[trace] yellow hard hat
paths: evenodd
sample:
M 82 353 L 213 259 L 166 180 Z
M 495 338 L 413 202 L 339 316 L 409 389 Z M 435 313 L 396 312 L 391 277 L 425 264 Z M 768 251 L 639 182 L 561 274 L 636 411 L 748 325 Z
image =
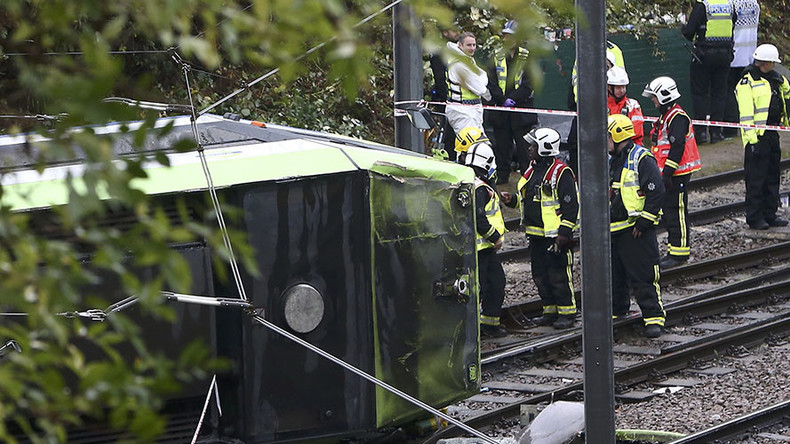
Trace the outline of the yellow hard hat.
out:
M 630 118 L 622 114 L 614 114 L 608 116 L 608 130 L 614 142 L 618 143 L 622 141 L 635 136 L 633 124 Z
M 456 136 L 455 151 L 459 153 L 465 153 L 475 143 L 488 140 L 482 130 L 476 127 L 465 127 Z

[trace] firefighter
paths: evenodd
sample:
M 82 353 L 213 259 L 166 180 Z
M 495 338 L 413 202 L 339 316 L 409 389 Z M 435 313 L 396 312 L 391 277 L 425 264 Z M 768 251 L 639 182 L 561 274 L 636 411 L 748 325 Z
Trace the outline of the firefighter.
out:
M 632 121 L 622 114 L 608 116 L 608 149 L 610 156 L 610 214 L 613 317 L 626 316 L 630 307 L 630 292 L 634 295 L 641 311 L 647 338 L 658 338 L 661 334 L 661 328 L 665 322 L 665 314 L 661 300 L 659 282 L 660 274 L 658 265 L 660 256 L 655 230 L 664 197 L 664 187 L 660 171 L 654 158 L 649 150 L 633 142 L 634 131 Z
M 695 119 L 702 120 L 710 119 L 716 121 L 724 121 L 724 116 L 727 91 L 727 78 L 730 64 L 733 59 L 733 29 L 737 16 L 731 0 L 697 0 L 692 9 L 688 21 L 681 31 L 686 39 L 694 42 L 690 67 L 690 79 Z M 724 139 L 721 127 L 710 127 L 710 142 L 715 143 Z M 707 127 L 697 128 L 697 143 L 708 143 Z
M 634 140 L 636 144 L 643 145 L 643 139 L 644 131 L 643 127 L 644 119 L 640 104 L 637 100 L 629 98 L 626 96 L 629 79 L 627 72 L 624 68 L 617 66 L 613 66 L 607 72 L 607 106 L 609 115 L 616 114 L 622 114 L 628 117 L 633 122 L 635 135 Z
M 496 170 L 496 162 L 493 150 L 488 142 L 483 141 L 472 145 L 467 152 L 464 161 L 465 165 L 472 167 L 475 172 L 475 192 L 478 268 L 480 287 L 481 313 L 480 320 L 482 336 L 503 337 L 507 335 L 507 331 L 499 324 L 505 292 L 505 274 L 496 250 L 500 250 L 504 238 L 505 228 L 498 195 L 492 186 L 495 182 Z
M 788 226 L 788 220 L 776 216 L 779 202 L 780 163 L 781 155 L 779 135 L 776 130 L 749 128 L 741 128 L 741 136 L 745 148 L 746 222 L 751 228 L 763 230 L 773 226 Z M 762 44 L 755 49 L 753 64 L 746 69 L 742 78 L 736 87 L 736 94 L 740 115 L 740 123 L 748 125 L 789 125 L 788 114 L 788 100 L 790 100 L 790 86 L 786 77 L 774 71 L 775 64 L 780 62 L 777 48 L 770 44 Z
M 686 262 L 691 254 L 688 218 L 688 200 L 687 189 L 692 173 L 701 169 L 701 161 L 695 138 L 695 132 L 689 116 L 676 102 L 680 96 L 675 81 L 669 77 L 663 76 L 655 79 L 645 86 L 642 96 L 650 98 L 659 111 L 660 117 L 651 130 L 652 151 L 662 175 L 663 182 L 666 190 L 666 196 L 663 211 L 664 222 L 668 233 L 668 253 L 660 261 L 661 268 L 670 268 Z
M 447 42 L 447 47 L 450 58 L 447 65 L 448 99 L 446 107 L 446 117 L 456 134 L 466 127 L 476 127 L 483 131 L 483 116 L 482 99 L 490 100 L 491 95 L 487 88 L 488 78 L 486 72 L 477 65 L 473 57 L 477 47 L 475 36 L 469 32 L 465 32 L 459 35 L 457 43 Z
M 576 224 L 579 211 L 578 192 L 574 174 L 568 165 L 555 157 L 559 154 L 560 134 L 552 128 L 540 127 L 530 131 L 524 138 L 528 143 L 531 162 L 518 184 L 516 197 L 504 192 L 502 196 L 506 205 L 520 208 L 521 220 L 530 244 L 532 277 L 538 290 L 543 309 L 542 316 L 532 320 L 538 325 L 552 325 L 556 329 L 565 329 L 574 325 L 576 309 L 572 279 L 573 254 L 572 247 L 572 231 Z
M 561 150 L 566 151 L 562 154 L 568 159 L 568 163 L 575 173 L 578 174 L 579 158 L 578 140 L 577 115 L 571 119 L 571 124 L 566 142 L 561 145 Z M 605 57 L 606 68 L 607 70 L 614 66 L 618 66 L 625 69 L 625 65 L 623 55 L 621 49 L 613 42 L 606 40 Z M 577 110 L 578 79 L 577 66 L 577 61 L 574 61 L 574 65 L 572 71 L 571 82 L 567 98 L 567 104 L 569 109 L 573 111 Z
M 530 108 L 534 106 L 533 90 L 526 69 L 528 50 L 517 45 L 511 40 L 518 24 L 512 19 L 504 25 L 502 32 L 502 45 L 494 54 L 494 65 L 488 72 L 489 81 L 488 86 L 494 105 L 506 107 Z M 488 121 L 494 129 L 494 146 L 498 167 L 498 184 L 508 183 L 511 169 L 511 161 L 515 159 L 522 174 L 529 164 L 528 145 L 524 138 L 528 131 L 537 125 L 537 114 L 503 111 L 488 111 Z

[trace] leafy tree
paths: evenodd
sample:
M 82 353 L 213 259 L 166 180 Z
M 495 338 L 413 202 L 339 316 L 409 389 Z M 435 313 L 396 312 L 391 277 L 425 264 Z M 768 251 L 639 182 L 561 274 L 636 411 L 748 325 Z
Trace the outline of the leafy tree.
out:
M 191 275 L 184 259 L 170 248 L 172 244 L 204 239 L 224 262 L 230 257 L 218 230 L 204 222 L 213 220 L 211 205 L 199 216 L 189 215 L 184 202 L 176 201 L 178 218 L 167 217 L 165 208 L 135 188 L 132 181 L 144 177 L 143 162 L 167 163 L 166 157 L 139 152 L 112 163 L 113 136 L 98 135 L 88 126 L 143 119 L 140 129 L 123 128 L 140 148 L 147 137 L 163 135 L 169 130 L 153 128 L 158 114 L 103 101 L 112 96 L 194 105 L 199 110 L 269 70 L 279 68 L 279 73 L 214 110 L 318 129 L 386 140 L 391 139 L 392 108 L 390 14 L 383 14 L 359 27 L 360 21 L 387 6 L 384 2 L 323 0 L 307 1 L 279 0 L 252 1 L 202 0 L 4 0 L 0 5 L 0 110 L 4 114 L 30 116 L 47 114 L 55 119 L 3 119 L 0 131 L 8 135 L 32 130 L 52 140 L 47 144 L 31 144 L 35 170 L 43 171 L 50 162 L 81 158 L 86 167 L 82 176 L 68 178 L 69 203 L 46 212 L 17 213 L 0 199 L 0 288 L 3 312 L 27 313 L 12 322 L 5 316 L 0 325 L 0 340 L 15 340 L 23 353 L 7 352 L 0 359 L 0 440 L 11 441 L 14 427 L 38 442 L 65 441 L 67 428 L 98 419 L 135 434 L 137 440 L 153 440 L 165 424 L 157 414 L 164 395 L 178 391 L 179 384 L 223 368 L 223 363 L 211 359 L 205 344 L 192 344 L 177 359 L 149 352 L 139 338 L 140 327 L 120 311 L 100 323 L 87 323 L 57 314 L 102 307 L 94 285 L 104 280 L 115 280 L 126 295 L 138 297 L 143 312 L 153 319 L 172 320 L 172 313 L 162 302 L 160 290 L 189 291 Z M 410 3 L 426 21 L 448 27 L 457 15 L 462 26 L 475 26 L 485 40 L 509 17 L 521 21 L 520 36 L 540 43 L 536 24 L 549 21 L 547 11 L 573 11 L 568 0 L 544 0 L 525 10 L 523 3 L 500 0 L 480 3 L 415 0 Z M 255 272 L 244 236 L 232 232 L 233 247 L 248 270 Z M 131 215 L 136 223 L 127 230 L 105 224 L 108 217 L 120 213 Z M 138 358 L 129 362 L 119 350 L 130 346 Z M 153 269 L 148 280 L 137 277 L 140 268 Z M 97 350 L 100 358 L 88 359 L 85 348 Z M 323 42 L 328 44 L 302 58 L 310 49 Z M 429 34 L 427 41 L 438 42 L 438 33 Z M 184 144 L 176 149 L 193 150 L 195 144 Z M 105 191 L 111 198 L 102 201 L 98 192 Z M 81 132 L 70 131 L 75 126 L 87 127 Z M 222 207 L 233 218 L 234 209 Z

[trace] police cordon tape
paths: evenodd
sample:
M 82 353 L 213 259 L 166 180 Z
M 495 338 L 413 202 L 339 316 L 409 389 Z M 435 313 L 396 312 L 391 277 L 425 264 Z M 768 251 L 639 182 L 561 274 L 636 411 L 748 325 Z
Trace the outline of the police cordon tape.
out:
M 761 129 L 781 131 L 790 131 L 790 126 L 770 125 L 748 125 L 737 123 L 706 120 L 691 120 L 693 126 L 711 126 L 750 129 Z M 530 108 L 502 107 L 500 106 L 482 105 L 484 110 L 540 114 L 556 115 L 573 117 L 577 116 L 577 112 L 573 111 L 567 111 L 546 109 Z M 407 112 L 397 106 L 408 105 L 415 105 L 419 107 L 426 107 L 429 105 L 444 106 L 448 105 L 459 106 L 478 106 L 457 103 L 453 102 L 444 102 L 420 101 L 415 100 L 411 101 L 402 101 L 394 102 L 395 107 L 394 114 L 397 117 L 406 116 Z M 644 116 L 644 120 L 648 122 L 654 122 L 658 120 L 658 117 Z

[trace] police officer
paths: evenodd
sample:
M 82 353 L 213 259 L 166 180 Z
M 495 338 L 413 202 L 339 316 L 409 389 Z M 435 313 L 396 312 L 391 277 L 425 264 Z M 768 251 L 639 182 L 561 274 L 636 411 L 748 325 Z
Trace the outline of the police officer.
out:
M 725 120 L 729 122 L 738 123 L 739 119 L 738 107 L 734 91 L 743 74 L 744 69 L 751 64 L 753 54 L 757 46 L 758 40 L 757 36 L 760 13 L 760 7 L 759 0 L 734 0 L 734 5 L 737 17 L 733 31 L 734 51 L 734 56 L 729 69 L 727 81 L 727 92 L 725 110 Z M 739 128 L 729 127 L 722 130 L 726 138 L 738 136 Z
M 746 222 L 751 228 L 763 230 L 773 226 L 788 226 L 788 220 L 776 216 L 779 199 L 780 163 L 781 155 L 779 135 L 776 130 L 745 128 L 741 130 L 745 152 Z M 788 125 L 788 102 L 790 98 L 790 86 L 786 77 L 774 71 L 775 63 L 780 63 L 777 47 L 770 44 L 762 44 L 756 48 L 753 56 L 754 60 L 753 64 L 747 68 L 736 88 L 736 93 L 740 116 L 740 123 L 748 125 Z
M 625 69 L 618 66 L 613 66 L 607 72 L 607 107 L 609 115 L 616 114 L 622 114 L 628 117 L 633 122 L 635 135 L 634 140 L 636 144 L 643 145 L 643 139 L 644 131 L 643 127 L 644 119 L 640 103 L 634 99 L 627 97 L 627 86 L 629 83 L 629 78 Z
M 663 76 L 655 79 L 646 86 L 642 95 L 651 99 L 661 115 L 651 130 L 652 152 L 662 173 L 662 177 L 666 192 L 664 208 L 664 221 L 668 234 L 668 251 L 666 256 L 661 259 L 661 268 L 674 267 L 687 261 L 690 255 L 690 238 L 688 222 L 688 202 L 687 187 L 692 173 L 701 169 L 701 161 L 695 138 L 695 132 L 689 116 L 676 102 L 680 96 L 675 81 L 669 77 Z
M 494 105 L 506 107 L 532 108 L 534 104 L 533 91 L 526 70 L 528 50 L 518 46 L 512 40 L 518 23 L 511 19 L 504 26 L 502 32 L 502 45 L 494 54 L 494 66 L 489 70 L 488 77 L 489 81 L 488 86 Z M 524 138 L 528 131 L 537 125 L 537 114 L 503 111 L 488 111 L 488 121 L 493 128 L 494 136 L 494 150 L 496 155 L 498 168 L 498 184 L 504 184 L 508 182 L 511 169 L 511 161 L 515 159 L 518 163 L 521 172 L 525 171 L 529 163 L 528 152 L 528 145 Z
M 633 293 L 642 313 L 646 337 L 658 338 L 665 321 L 665 314 L 661 300 L 659 282 L 659 252 L 655 230 L 664 197 L 664 188 L 660 171 L 650 151 L 633 142 L 633 125 L 629 119 L 621 114 L 608 116 L 608 149 L 610 156 L 610 214 L 613 308 L 613 316 L 626 316 L 630 307 L 629 291 Z
M 482 336 L 499 337 L 507 336 L 507 331 L 499 324 L 505 293 L 505 274 L 496 251 L 501 248 L 504 237 L 505 227 L 498 195 L 492 185 L 496 175 L 496 160 L 492 149 L 488 142 L 483 141 L 472 145 L 466 153 L 464 164 L 473 168 L 475 172 L 475 192 L 478 269 L 480 284 L 481 316 L 480 320 Z
M 682 27 L 682 34 L 690 41 L 695 41 L 690 68 L 690 79 L 695 119 L 702 120 L 710 119 L 716 121 L 724 121 L 727 79 L 730 63 L 733 59 L 733 28 L 737 17 L 731 0 L 697 0 L 689 16 L 688 22 Z M 724 139 L 721 127 L 710 127 L 710 142 L 715 143 Z M 697 143 L 708 143 L 706 127 L 697 128 Z
M 532 277 L 542 301 L 543 316 L 532 320 L 538 325 L 552 325 L 557 329 L 566 329 L 574 324 L 576 309 L 572 279 L 573 254 L 572 247 L 572 231 L 576 224 L 579 210 L 578 192 L 574 175 L 570 167 L 555 157 L 559 154 L 560 134 L 552 128 L 543 127 L 533 129 L 524 137 L 528 143 L 531 162 L 518 184 L 518 190 L 515 198 L 508 193 L 502 193 L 504 203 L 511 207 L 520 207 L 521 221 L 530 243 Z

